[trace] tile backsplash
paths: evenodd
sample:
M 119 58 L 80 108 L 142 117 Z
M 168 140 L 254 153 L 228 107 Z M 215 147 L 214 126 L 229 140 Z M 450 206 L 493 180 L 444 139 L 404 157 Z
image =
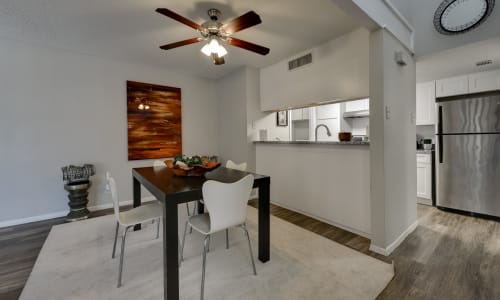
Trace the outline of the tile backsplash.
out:
M 432 142 L 435 143 L 435 129 L 434 125 L 417 125 L 416 128 L 417 139 L 419 140 L 425 138 L 430 138 L 434 141 Z

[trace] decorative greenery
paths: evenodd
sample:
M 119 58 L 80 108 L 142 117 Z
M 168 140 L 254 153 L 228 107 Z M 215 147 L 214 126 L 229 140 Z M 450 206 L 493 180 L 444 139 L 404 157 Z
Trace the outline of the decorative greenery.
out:
M 190 167 L 197 165 L 201 165 L 202 166 L 206 165 L 207 162 L 212 159 L 205 156 L 202 157 L 197 155 L 193 156 L 182 155 L 178 155 L 174 157 L 174 163 L 176 166 L 179 162 L 184 164 Z

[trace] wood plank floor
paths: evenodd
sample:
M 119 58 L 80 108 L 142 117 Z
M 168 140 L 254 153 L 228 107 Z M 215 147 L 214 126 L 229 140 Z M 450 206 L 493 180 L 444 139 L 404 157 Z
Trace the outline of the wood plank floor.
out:
M 368 250 L 370 242 L 368 239 L 272 204 L 271 211 L 273 215 L 356 250 L 387 262 L 394 261 L 396 272 L 395 277 L 377 299 L 500 299 L 500 223 L 441 211 L 431 207 L 418 205 L 419 226 L 393 253 L 390 257 L 384 257 Z M 39 252 L 52 226 L 63 223 L 63 218 L 56 219 L 0 229 L 0 299 L 17 299 L 30 273 Z M 92 217 L 110 214 L 112 209 L 92 213 Z M 249 205 L 257 206 L 255 201 L 251 201 Z

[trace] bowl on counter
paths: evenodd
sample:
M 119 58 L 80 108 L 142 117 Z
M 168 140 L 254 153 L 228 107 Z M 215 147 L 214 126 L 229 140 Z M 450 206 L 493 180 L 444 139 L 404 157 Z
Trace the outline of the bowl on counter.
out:
M 351 141 L 352 137 L 352 133 L 350 132 L 340 132 L 339 131 L 338 136 L 339 141 L 344 142 Z

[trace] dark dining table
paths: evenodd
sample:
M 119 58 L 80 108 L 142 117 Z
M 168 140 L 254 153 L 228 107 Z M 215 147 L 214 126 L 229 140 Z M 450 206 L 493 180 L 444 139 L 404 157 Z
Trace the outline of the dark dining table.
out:
M 258 188 L 258 257 L 261 262 L 267 262 L 270 258 L 270 177 L 253 173 L 220 167 L 199 177 L 183 177 L 174 175 L 171 169 L 165 168 L 144 167 L 132 169 L 133 183 L 133 207 L 141 206 L 141 184 L 157 199 L 164 204 L 163 219 L 163 267 L 164 299 L 173 300 L 179 299 L 178 229 L 178 212 L 177 205 L 202 199 L 202 184 L 208 180 L 214 180 L 226 183 L 236 182 L 248 174 L 252 174 L 254 178 L 253 188 Z M 199 201 L 198 206 L 198 213 L 204 213 L 204 205 Z M 140 225 L 136 225 L 135 230 L 140 230 Z

